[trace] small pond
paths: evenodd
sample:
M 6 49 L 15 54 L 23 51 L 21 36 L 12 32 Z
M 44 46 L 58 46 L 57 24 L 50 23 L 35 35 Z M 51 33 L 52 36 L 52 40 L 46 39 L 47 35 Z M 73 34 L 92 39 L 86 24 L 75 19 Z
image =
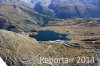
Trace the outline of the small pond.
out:
M 70 40 L 68 37 L 68 35 L 59 33 L 53 31 L 47 30 L 43 31 L 39 31 L 36 35 L 32 35 L 29 37 L 32 37 L 36 39 L 38 41 L 47 41 L 52 40 L 50 41 L 59 40 Z

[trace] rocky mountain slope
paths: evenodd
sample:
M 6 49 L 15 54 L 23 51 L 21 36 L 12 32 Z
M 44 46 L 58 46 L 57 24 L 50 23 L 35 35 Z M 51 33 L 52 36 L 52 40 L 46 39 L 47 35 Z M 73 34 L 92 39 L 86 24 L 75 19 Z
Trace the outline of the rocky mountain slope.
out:
M 83 17 L 87 18 L 85 17 L 100 17 L 99 15 L 100 9 L 100 5 L 96 5 L 96 3 L 99 3 L 93 0 L 89 1 L 91 0 L 87 1 L 81 0 L 67 0 L 61 1 L 63 0 L 56 1 L 56 0 L 54 1 L 53 2 L 53 3 L 50 4 L 52 5 L 48 6 L 56 12 L 56 16 L 60 18 L 68 18 L 79 17 L 83 18 Z M 55 4 L 55 1 L 57 2 Z
M 39 10 L 36 9 L 34 9 L 40 13 L 48 15 L 52 16 L 50 15 L 60 18 L 68 18 L 79 17 L 83 18 L 90 17 L 96 17 L 94 18 L 99 17 L 100 17 L 100 12 L 99 14 L 100 10 L 100 1 L 98 0 L 93 1 L 95 0 L 87 0 L 89 1 L 85 0 L 53 0 L 49 1 L 51 0 L 46 0 L 45 3 L 45 6 L 43 5 L 44 3 L 41 2 L 37 4 L 39 4 L 38 6 L 36 3 L 35 7 L 38 7 L 36 6 L 43 8 L 41 10 L 37 9 Z M 51 15 L 44 12 L 46 12 L 53 13 Z M 46 5 L 47 2 L 49 4 Z
M 39 44 L 35 39 L 31 38 L 30 39 L 27 35 L 23 34 L 19 34 L 11 32 L 4 30 L 0 30 L 0 57 L 2 57 L 7 64 L 9 66 L 22 66 L 21 63 L 22 65 L 21 61 L 26 59 L 29 60 L 27 59 L 32 57 L 37 53 L 42 50 L 43 50 L 39 45 Z
M 18 2 L 27 4 L 30 8 L 31 7 L 36 11 L 42 14 L 43 14 L 54 17 L 63 18 L 68 18 L 79 17 L 83 18 L 90 17 L 96 17 L 94 18 L 100 17 L 100 12 L 99 14 L 100 10 L 100 1 L 98 0 L 87 0 L 89 1 L 85 0 L 4 0 L 6 1 L 1 0 L 2 3 L 7 3 L 5 2 L 10 3 L 18 3 Z
M 55 19 L 45 15 L 40 14 L 34 11 L 32 7 L 25 3 L 18 0 L 7 0 L 3 1 L 5 0 L 0 0 L 1 1 L 0 4 L 0 29 L 6 29 L 12 31 L 19 32 L 23 31 L 28 32 L 31 30 L 32 30 L 36 27 L 43 24 L 44 23 L 52 20 L 56 20 Z

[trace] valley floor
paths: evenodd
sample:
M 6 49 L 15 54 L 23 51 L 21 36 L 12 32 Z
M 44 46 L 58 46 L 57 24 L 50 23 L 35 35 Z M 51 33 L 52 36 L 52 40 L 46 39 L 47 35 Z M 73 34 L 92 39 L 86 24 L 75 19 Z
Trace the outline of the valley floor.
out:
M 100 19 L 98 18 L 92 18 L 94 19 L 90 18 L 92 19 L 85 18 L 87 19 L 83 19 L 79 18 L 81 19 L 69 19 L 56 21 L 48 23 L 47 25 L 36 29 L 40 31 L 43 30 L 45 31 L 46 30 L 56 31 L 55 32 L 67 34 L 70 39 L 71 37 L 71 40 L 67 42 L 61 43 L 60 41 L 58 44 L 62 45 L 61 44 L 67 47 L 67 49 L 70 49 L 68 50 L 63 51 L 61 52 L 66 52 L 66 56 L 69 57 L 67 56 L 71 57 L 69 56 L 73 57 L 82 56 L 94 56 L 94 58 L 97 53 L 99 57 L 100 54 L 97 52 L 99 52 L 100 46 Z M 50 42 L 42 42 L 42 44 L 50 44 L 51 43 Z M 55 45 L 56 44 L 57 44 L 56 40 L 55 42 L 52 43 L 52 41 L 51 44 Z M 90 63 L 90 66 L 98 66 L 96 65 L 91 64 L 93 65 L 91 65 Z M 85 66 L 86 65 L 82 65 L 78 64 L 81 66 Z M 69 54 L 72 53 L 74 54 Z M 89 64 L 87 65 L 89 66 Z M 75 66 L 74 64 L 73 66 Z

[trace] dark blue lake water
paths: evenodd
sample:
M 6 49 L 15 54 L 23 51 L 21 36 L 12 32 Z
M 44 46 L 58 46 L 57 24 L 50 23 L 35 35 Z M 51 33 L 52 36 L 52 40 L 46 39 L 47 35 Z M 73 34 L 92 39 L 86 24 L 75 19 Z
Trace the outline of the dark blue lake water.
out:
M 39 31 L 38 34 L 34 35 L 32 35 L 30 36 L 34 38 L 38 41 L 47 41 L 52 40 L 50 41 L 59 40 L 71 40 L 67 37 L 68 35 L 55 32 L 53 31 L 47 30 L 45 31 Z

